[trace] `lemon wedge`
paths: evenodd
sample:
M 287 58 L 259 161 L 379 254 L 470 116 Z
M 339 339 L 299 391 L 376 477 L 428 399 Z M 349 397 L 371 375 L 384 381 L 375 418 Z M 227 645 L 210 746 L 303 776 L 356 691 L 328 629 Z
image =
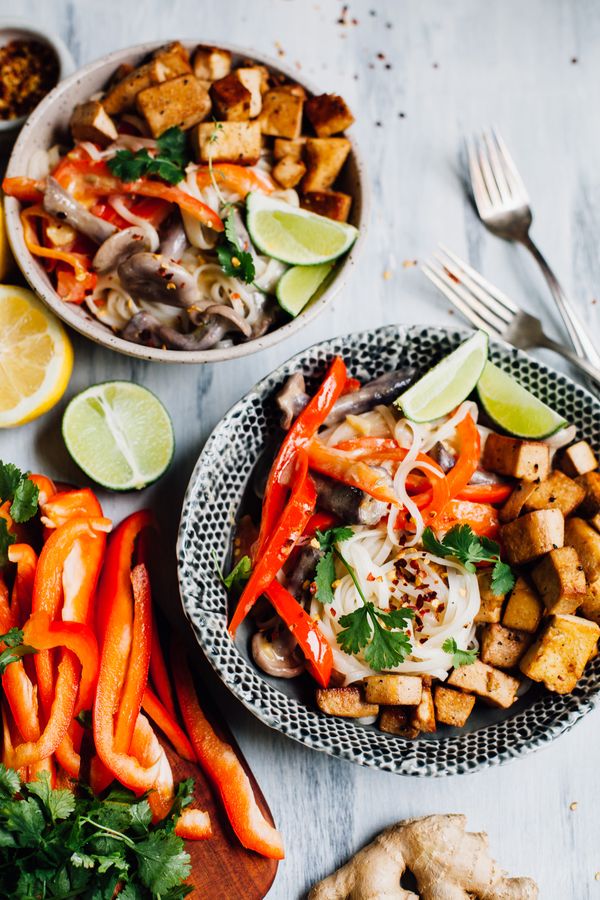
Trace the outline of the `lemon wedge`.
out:
M 23 424 L 39 416 L 54 406 L 62 396 L 66 388 L 72 371 L 73 353 L 70 341 L 62 325 L 31 291 L 17 286 L 0 285 L 0 427 L 10 427 Z

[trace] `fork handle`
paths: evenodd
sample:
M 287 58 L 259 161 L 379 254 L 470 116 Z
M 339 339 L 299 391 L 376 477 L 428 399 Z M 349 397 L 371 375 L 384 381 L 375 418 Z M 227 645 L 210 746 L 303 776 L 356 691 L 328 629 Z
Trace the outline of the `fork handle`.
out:
M 536 344 L 536 346 L 541 346 L 554 351 L 569 361 L 574 366 L 591 378 L 595 382 L 597 386 L 600 386 L 600 369 L 584 358 L 578 356 L 573 351 L 543 334 L 542 337 Z
M 576 352 L 579 357 L 587 358 L 596 366 L 600 366 L 600 356 L 569 301 L 556 277 L 542 254 L 528 234 L 522 241 L 523 245 L 530 251 L 538 263 L 544 275 L 571 339 Z

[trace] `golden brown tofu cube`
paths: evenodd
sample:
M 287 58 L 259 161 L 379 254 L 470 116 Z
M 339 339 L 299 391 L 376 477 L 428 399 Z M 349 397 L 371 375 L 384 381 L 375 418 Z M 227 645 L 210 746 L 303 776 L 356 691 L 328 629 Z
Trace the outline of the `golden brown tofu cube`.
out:
M 480 607 L 474 619 L 475 622 L 484 623 L 495 623 L 500 622 L 505 595 L 503 594 L 498 595 L 494 594 L 491 588 L 491 583 L 492 573 L 490 569 L 478 571 L 477 575 L 480 597 Z
M 306 115 L 319 137 L 326 137 L 342 132 L 354 122 L 354 118 L 342 97 L 335 94 L 323 94 L 309 99 L 306 103 Z
M 565 522 L 563 514 L 557 509 L 535 511 L 526 514 L 517 519 L 502 526 L 500 530 L 501 539 L 508 562 L 512 565 L 521 565 L 532 561 L 543 554 L 563 546 Z
M 135 67 L 133 64 L 127 63 L 122 63 L 117 68 L 107 83 L 106 90 L 110 89 L 134 71 Z
M 515 668 L 532 640 L 532 636 L 526 632 L 509 629 L 495 622 L 482 626 L 480 638 L 480 658 L 483 662 L 501 669 L 508 669 Z
M 261 152 L 261 135 L 260 126 L 257 121 L 219 123 L 220 127 L 216 128 L 215 123 L 203 123 L 192 130 L 192 143 L 197 161 L 207 163 L 211 158 L 214 163 L 223 162 L 229 162 L 253 165 L 258 162 Z
M 530 482 L 544 480 L 548 477 L 550 469 L 550 453 L 548 445 L 542 442 L 522 440 L 497 434 L 493 432 L 488 435 L 485 443 L 482 460 L 482 467 L 493 472 Z
M 586 518 L 591 518 L 600 512 L 600 472 L 592 471 L 577 477 L 576 481 L 585 492 L 583 500 L 578 511 L 580 515 Z
M 249 119 L 252 99 L 251 93 L 239 79 L 234 71 L 224 78 L 214 82 L 211 86 L 209 93 L 212 100 L 215 114 L 218 119 L 229 121 L 244 121 Z
M 141 91 L 137 98 L 138 109 L 144 117 L 153 136 L 158 137 L 171 127 L 189 128 L 206 118 L 211 108 L 211 101 L 206 91 L 193 75 L 187 74 L 178 77 Z
M 571 514 L 580 504 L 585 497 L 585 489 L 575 481 L 558 470 L 554 470 L 547 479 L 537 484 L 526 500 L 523 508 L 525 512 L 533 510 L 559 508 L 565 517 Z
M 303 192 L 320 191 L 327 190 L 333 183 L 337 177 L 351 149 L 350 142 L 345 138 L 307 138 L 305 148 L 305 158 L 307 170 L 302 186 Z
M 214 81 L 225 77 L 231 72 L 231 52 L 220 48 L 203 45 L 199 45 L 194 52 L 192 63 L 194 73 L 197 78 L 203 80 Z
M 135 69 L 110 88 L 101 101 L 106 113 L 112 117 L 134 107 L 136 99 L 139 93 L 156 83 L 157 73 L 151 62 Z
M 537 631 L 544 612 L 544 604 L 523 576 L 519 576 L 508 599 L 502 620 L 503 624 L 508 628 L 533 633 Z
M 591 447 L 587 441 L 581 440 L 572 445 L 564 450 L 560 457 L 560 465 L 565 474 L 573 478 L 586 474 L 598 468 L 598 461 Z
M 71 131 L 74 141 L 90 141 L 99 144 L 104 147 L 116 139 L 118 134 L 114 123 L 99 101 L 89 101 L 75 107 L 71 116 L 70 125 Z
M 316 689 L 316 702 L 319 709 L 326 714 L 345 717 L 356 718 L 366 717 L 377 715 L 380 707 L 376 704 L 365 702 L 358 687 L 352 685 L 344 687 L 321 689 Z
M 154 76 L 157 82 L 161 82 L 185 74 L 192 73 L 192 68 L 190 62 L 189 55 L 181 43 L 177 41 L 170 44 L 155 53 L 152 60 Z
M 432 733 L 436 731 L 436 723 L 435 710 L 432 691 L 430 685 L 423 682 L 421 699 L 419 703 L 409 714 L 409 723 L 420 732 L 428 733 Z
M 368 703 L 372 703 L 391 706 L 397 705 L 408 706 L 415 706 L 419 704 L 422 694 L 422 681 L 420 677 L 407 675 L 393 674 L 385 674 L 381 675 L 370 676 L 365 679 L 365 696 Z
M 304 102 L 303 98 L 280 88 L 267 91 L 263 96 L 263 106 L 260 118 L 261 129 L 263 134 L 292 139 L 297 139 L 300 135 Z
M 568 518 L 565 524 L 565 543 L 576 550 L 588 583 L 591 584 L 600 579 L 600 536 L 589 523 L 578 517 Z
M 586 595 L 581 606 L 581 615 L 585 618 L 600 624 L 600 579 L 588 584 Z
M 599 513 L 589 519 L 590 524 L 593 526 L 596 531 L 600 532 L 600 513 Z
M 301 198 L 301 206 L 306 209 L 314 213 L 337 221 L 346 222 L 348 219 L 352 202 L 352 197 L 342 192 L 328 190 L 326 191 L 313 191 L 305 193 Z
M 296 139 L 275 138 L 273 149 L 273 158 L 277 161 L 287 157 L 297 160 L 301 160 L 303 156 L 306 139 L 305 137 L 300 137 Z
M 304 100 L 306 100 L 307 95 L 304 87 L 296 83 L 285 82 L 280 84 L 277 84 L 277 88 L 282 91 L 288 93 L 292 94 Z
M 381 731 L 403 737 L 409 739 L 413 739 L 418 736 L 420 730 L 417 725 L 412 724 L 409 710 L 405 708 L 397 706 L 381 707 L 378 726 Z
M 587 593 L 587 586 L 584 571 L 576 550 L 570 546 L 564 546 L 545 554 L 531 572 L 532 578 L 548 612 L 553 613 L 574 613 L 582 603 Z
M 521 514 L 528 499 L 536 489 L 537 484 L 529 482 L 525 482 L 518 485 L 513 491 L 499 511 L 499 519 L 501 523 L 506 523 L 515 519 Z
M 519 680 L 513 676 L 499 670 L 476 659 L 474 663 L 458 667 L 453 670 L 447 681 L 447 684 L 477 695 L 491 705 L 502 708 L 508 708 L 515 702 L 517 691 L 520 685 Z
M 474 695 L 438 685 L 434 689 L 434 703 L 437 722 L 460 728 L 465 725 L 474 707 L 476 699 Z
M 251 97 L 250 104 L 250 118 L 254 118 L 260 114 L 262 107 L 262 92 L 263 76 L 262 67 L 242 67 L 237 69 L 232 73 L 250 93 Z
M 290 157 L 286 157 L 278 161 L 272 171 L 272 175 L 279 184 L 286 189 L 294 187 L 299 183 L 306 171 L 306 167 L 301 160 L 296 160 Z
M 530 679 L 544 683 L 549 690 L 562 694 L 568 693 L 573 690 L 594 650 L 600 635 L 600 626 L 586 619 L 570 615 L 554 615 L 537 640 L 529 649 L 521 661 L 520 670 Z

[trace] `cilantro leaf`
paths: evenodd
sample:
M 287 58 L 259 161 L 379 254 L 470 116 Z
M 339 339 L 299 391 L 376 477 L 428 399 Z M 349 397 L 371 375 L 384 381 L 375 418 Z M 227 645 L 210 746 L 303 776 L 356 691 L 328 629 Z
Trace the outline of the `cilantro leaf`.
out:
M 330 549 L 334 543 L 340 543 L 345 541 L 354 536 L 354 530 L 349 526 L 337 526 L 322 532 L 317 529 L 315 535 L 319 543 L 321 549 Z
M 442 645 L 442 650 L 452 656 L 452 665 L 457 668 L 464 665 L 469 665 L 474 663 L 477 657 L 477 650 L 463 650 L 458 648 L 455 638 L 447 638 Z
M 40 835 L 46 825 L 43 814 L 37 802 L 30 796 L 26 799 L 5 804 L 2 809 L 4 826 L 14 834 L 17 844 L 21 847 L 34 847 L 39 843 Z
M 67 819 L 75 809 L 75 798 L 71 791 L 63 789 L 53 790 L 50 785 L 49 772 L 42 772 L 38 780 L 28 784 L 29 793 L 32 794 L 40 799 L 53 824 L 60 820 Z
M 113 175 L 127 183 L 133 182 L 145 175 L 155 175 L 172 184 L 176 184 L 185 177 L 185 168 L 189 160 L 187 153 L 187 143 L 185 133 L 176 127 L 172 127 L 165 132 L 157 139 L 157 147 L 155 155 L 151 155 L 145 147 L 135 152 L 128 150 L 118 150 L 114 157 L 107 162 L 108 166 Z
M 137 830 L 147 831 L 152 821 L 152 812 L 147 800 L 142 800 L 137 803 L 132 805 L 129 809 L 132 827 Z
M 0 646 L 3 642 L 7 647 L 0 653 L 0 675 L 2 675 L 8 666 L 26 655 L 37 653 L 36 649 L 30 646 L 22 644 L 23 636 L 23 631 L 16 628 L 11 628 L 6 634 L 0 635 Z
M 141 882 L 156 895 L 162 895 L 171 889 L 177 886 L 190 875 L 191 867 L 189 854 L 184 850 L 183 840 L 173 833 L 166 836 L 158 832 L 152 832 L 145 841 L 136 844 L 134 848 L 138 861 L 138 869 Z
M 405 632 L 390 631 L 378 625 L 374 630 L 372 638 L 364 653 L 365 661 L 376 671 L 393 668 L 405 660 L 410 655 L 412 648 L 409 637 Z
M 334 597 L 332 585 L 336 577 L 333 551 L 331 550 L 318 560 L 315 573 L 316 597 L 322 604 L 329 604 L 333 602 Z
M 19 484 L 23 477 L 22 473 L 13 463 L 4 463 L 0 461 L 0 501 L 12 500 Z
M 339 621 L 344 630 L 338 633 L 337 640 L 344 652 L 355 654 L 366 648 L 364 654 L 365 661 L 376 671 L 393 668 L 405 660 L 411 654 L 412 646 L 408 634 L 403 630 L 388 630 L 392 628 L 405 628 L 408 620 L 414 616 L 413 610 L 393 610 L 387 613 L 375 608 L 374 603 L 368 602 L 351 613 L 340 617 Z
M 4 764 L 0 763 L 0 799 L 12 798 L 20 789 L 20 779 L 18 773 L 13 769 L 5 767 Z
M 500 548 L 498 543 L 484 536 L 480 537 L 475 534 L 469 525 L 456 525 L 447 532 L 441 540 L 436 537 L 431 528 L 426 528 L 423 533 L 422 539 L 425 549 L 438 556 L 455 558 L 470 572 L 476 572 L 476 563 L 494 563 L 491 586 L 492 592 L 496 595 L 507 593 L 514 585 L 514 576 L 509 565 L 500 561 Z
M 371 624 L 368 605 L 362 605 L 351 613 L 344 615 L 339 618 L 339 622 L 343 630 L 338 633 L 337 640 L 342 650 L 346 653 L 351 655 L 359 653 L 368 643 L 371 635 Z
M 127 184 L 139 179 L 147 170 L 150 159 L 150 155 L 146 149 L 138 151 L 134 154 L 130 149 L 118 150 L 113 158 L 108 160 L 107 164 L 112 174 Z
M 0 635 L 0 642 L 4 643 L 7 647 L 14 648 L 21 644 L 24 638 L 24 634 L 22 630 L 16 627 L 12 627 L 9 631 L 2 635 Z
M 157 144 L 160 157 L 167 159 L 184 168 L 188 161 L 187 154 L 187 142 L 185 132 L 178 127 L 174 126 L 165 131 L 157 140 Z
M 220 243 L 217 247 L 217 256 L 221 267 L 227 276 L 238 278 L 248 284 L 253 283 L 255 276 L 255 268 L 252 254 L 248 252 L 241 246 L 235 223 L 235 211 L 230 209 L 224 221 L 224 232 Z
M 252 564 L 249 556 L 246 555 L 240 558 L 228 575 L 223 578 L 223 583 L 228 590 L 240 590 L 248 580 L 252 569 Z
M 497 561 L 494 566 L 492 571 L 491 586 L 492 593 L 497 596 L 505 595 L 515 586 L 515 577 L 509 565 L 501 561 Z
M 409 621 L 413 619 L 415 615 L 414 610 L 406 608 L 402 608 L 398 609 L 392 609 L 388 612 L 376 611 L 378 618 L 391 628 L 398 628 L 403 629 L 407 627 Z
M 18 523 L 26 522 L 36 513 L 38 505 L 39 489 L 26 473 L 22 473 L 13 463 L 4 463 L 0 461 L 0 501 L 11 501 L 10 514 L 13 520 Z M 2 550 L 0 539 L 0 555 Z M 0 559 L 0 565 L 5 564 Z

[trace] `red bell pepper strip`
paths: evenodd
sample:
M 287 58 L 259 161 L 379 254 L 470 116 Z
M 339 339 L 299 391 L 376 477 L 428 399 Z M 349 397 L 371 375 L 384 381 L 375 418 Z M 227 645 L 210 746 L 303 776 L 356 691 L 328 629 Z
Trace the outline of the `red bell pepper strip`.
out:
M 95 494 L 88 488 L 56 492 L 50 497 L 40 501 L 41 521 L 47 528 L 56 528 L 73 518 L 80 517 L 103 517 L 102 508 Z
M 173 693 L 159 636 L 158 631 L 155 626 L 155 620 L 153 617 L 152 630 L 152 641 L 150 661 L 150 676 L 159 699 L 172 718 L 176 719 L 176 713 Z
M 344 483 L 358 488 L 382 502 L 398 505 L 398 498 L 393 490 L 379 472 L 361 460 L 354 457 L 350 452 L 329 447 L 317 439 L 309 445 L 307 450 L 310 468 Z
M 196 762 L 196 757 L 193 749 L 187 737 L 174 716 L 163 705 L 151 689 L 147 685 L 142 700 L 142 707 L 147 714 L 169 740 L 180 757 L 191 762 Z
M 477 535 L 496 539 L 499 532 L 499 526 L 498 511 L 493 506 L 483 503 L 476 503 L 465 500 L 452 499 L 447 505 L 445 509 L 435 523 L 434 528 L 437 533 L 444 533 L 457 524 L 468 524 Z
M 39 243 L 36 231 L 31 222 L 32 218 L 52 219 L 44 210 L 42 206 L 36 205 L 27 208 L 21 211 L 21 219 L 23 227 L 23 235 L 25 244 L 30 252 L 45 259 L 60 260 L 73 268 L 76 278 L 83 281 L 89 274 L 90 259 L 84 254 L 66 251 L 46 247 Z
M 170 811 L 174 800 L 174 782 L 172 770 L 163 748 L 160 744 L 150 724 L 144 715 L 138 714 L 131 743 L 130 751 L 140 764 L 146 768 L 157 766 L 158 770 L 154 785 L 147 798 L 151 810 L 154 824 L 166 817 Z
M 178 700 L 183 720 L 201 766 L 219 792 L 231 825 L 242 845 L 269 858 L 280 859 L 285 858 L 281 834 L 265 818 L 256 800 L 249 778 L 232 747 L 217 735 L 201 710 L 188 666 L 180 647 L 172 644 L 171 661 Z
M 142 564 L 135 567 L 131 573 L 131 578 L 134 601 L 134 612 L 131 642 L 131 652 L 126 676 L 121 693 L 115 726 L 115 749 L 126 751 L 131 741 L 147 684 L 150 660 L 152 627 L 152 603 L 148 573 L 146 567 Z
M 36 179 L 24 177 L 4 177 L 2 184 L 2 191 L 8 196 L 14 197 L 22 203 L 35 203 L 40 202 L 43 198 L 43 192 L 40 183 Z
M 211 185 L 215 179 L 219 188 L 238 193 L 244 199 L 248 193 L 255 191 L 263 193 L 270 193 L 276 188 L 270 176 L 264 170 L 234 164 L 222 163 L 212 165 L 212 173 L 208 166 L 199 168 L 196 173 L 197 184 L 202 189 Z
M 176 835 L 186 840 L 204 840 L 212 837 L 212 828 L 208 812 L 198 809 L 188 807 L 183 810 L 176 824 L 175 831 Z
M 54 482 L 46 476 L 34 473 L 31 473 L 28 477 L 38 488 L 39 492 L 38 501 L 40 505 L 46 503 L 56 492 L 56 488 Z
M 308 463 L 306 455 L 303 450 L 297 450 L 295 468 L 291 496 L 272 534 L 266 544 L 263 551 L 257 559 L 247 583 L 242 593 L 228 630 L 232 638 L 241 623 L 265 589 L 273 580 L 290 554 L 297 541 L 301 536 L 315 507 L 316 501 L 316 491 L 313 483 L 308 474 Z
M 341 358 L 335 357 L 321 385 L 312 399 L 296 419 L 283 441 L 268 476 L 263 503 L 260 532 L 256 547 L 255 558 L 261 555 L 263 549 L 271 535 L 283 510 L 288 490 L 289 468 L 297 450 L 306 447 L 317 433 L 345 386 L 347 375 L 346 366 Z
M 466 500 L 478 503 L 492 503 L 490 504 L 502 503 L 507 500 L 514 490 L 513 486 L 506 484 L 467 484 L 457 495 L 457 500 Z
M 307 669 L 321 687 L 327 687 L 330 680 L 333 664 L 333 656 L 331 646 L 322 633 L 317 623 L 304 609 L 287 589 L 275 579 L 265 591 L 266 595 L 276 611 L 297 641 L 305 657 Z
M 449 471 L 446 476 L 448 484 L 450 498 L 454 498 L 467 486 L 479 463 L 481 450 L 480 436 L 476 425 L 471 415 L 467 414 L 458 424 L 456 429 L 460 440 L 460 450 L 455 464 Z
M 340 522 L 338 517 L 330 513 L 317 510 L 310 518 L 303 532 L 303 537 L 313 537 L 316 533 L 317 530 L 325 532 Z
M 18 565 L 13 585 L 11 604 L 12 615 L 16 625 L 20 626 L 29 616 L 31 612 L 32 598 L 35 575 L 38 560 L 35 552 L 31 546 L 27 544 L 20 543 L 10 545 L 8 549 L 9 561 Z
M 56 767 L 53 755 L 39 760 L 27 768 L 27 782 L 32 782 L 40 780 L 40 776 L 44 773 L 48 773 L 50 787 L 55 789 L 56 783 Z

